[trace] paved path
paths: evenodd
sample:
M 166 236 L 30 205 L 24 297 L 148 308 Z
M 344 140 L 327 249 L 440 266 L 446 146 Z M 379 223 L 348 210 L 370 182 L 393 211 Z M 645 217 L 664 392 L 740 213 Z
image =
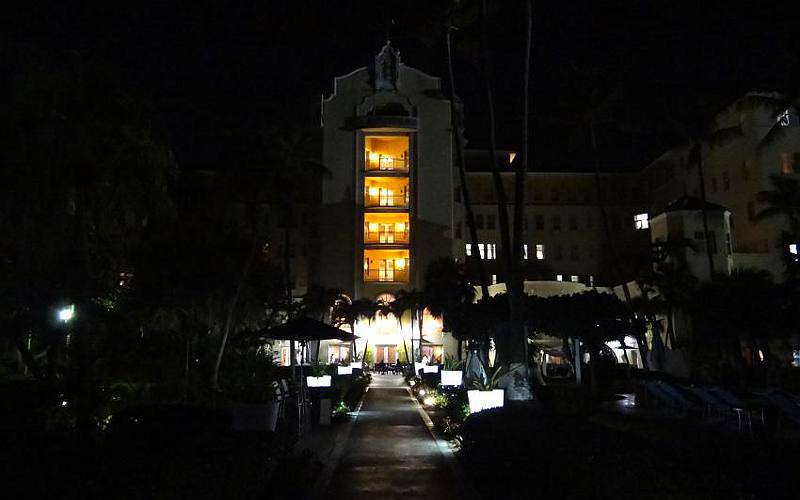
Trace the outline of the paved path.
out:
M 327 498 L 332 499 L 386 500 L 420 498 L 443 500 L 456 499 L 463 500 L 464 496 L 448 462 L 420 416 L 414 400 L 410 397 L 400 376 L 375 374 L 340 460 L 327 489 Z

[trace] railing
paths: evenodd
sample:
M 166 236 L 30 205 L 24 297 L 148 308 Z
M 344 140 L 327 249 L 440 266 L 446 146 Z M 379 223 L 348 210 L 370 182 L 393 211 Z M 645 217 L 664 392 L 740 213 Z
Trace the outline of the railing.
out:
M 408 172 L 408 159 L 404 157 L 400 158 L 396 158 L 387 156 L 381 156 L 376 159 L 367 159 L 365 163 L 365 170 L 370 171 L 391 171 Z
M 364 282 L 408 282 L 408 272 L 407 267 L 403 269 L 369 269 L 364 271 Z
M 400 194 L 389 194 L 385 192 L 382 192 L 377 195 L 372 195 L 366 194 L 364 206 L 367 207 L 381 207 L 404 208 L 408 208 L 409 204 L 409 198 L 408 193 Z
M 409 232 L 407 228 L 405 231 L 370 231 L 365 228 L 364 237 L 364 244 L 409 244 Z

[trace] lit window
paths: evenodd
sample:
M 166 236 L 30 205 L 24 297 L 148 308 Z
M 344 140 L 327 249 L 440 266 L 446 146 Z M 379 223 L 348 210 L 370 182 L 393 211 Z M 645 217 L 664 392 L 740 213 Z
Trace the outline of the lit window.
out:
M 491 276 L 492 284 L 496 284 L 497 282 L 497 276 L 496 274 L 492 274 Z
M 536 258 L 537 260 L 541 260 L 545 259 L 545 246 L 542 244 L 536 244 Z
M 563 275 L 561 274 L 557 274 L 556 276 L 556 280 L 559 281 L 563 281 Z
M 577 283 L 579 279 L 580 278 L 576 275 L 571 275 L 571 282 Z
M 497 258 L 496 253 L 496 244 L 486 244 L 486 258 L 489 259 L 495 259 Z
M 481 259 L 484 259 L 485 257 L 485 245 L 481 243 L 479 243 L 478 246 L 479 254 Z
M 471 243 L 466 243 L 465 246 L 465 250 L 466 256 L 471 256 L 472 254 L 472 247 Z
M 635 229 L 647 229 L 649 226 L 649 217 L 647 213 L 640 214 L 635 214 L 634 219 Z
M 798 245 L 795 243 L 789 245 L 789 252 L 794 255 L 798 255 Z
M 529 258 L 528 255 L 528 246 L 527 244 L 523 244 L 523 259 L 527 260 Z
M 594 279 L 593 275 L 589 275 L 589 285 L 590 287 L 594 287 Z

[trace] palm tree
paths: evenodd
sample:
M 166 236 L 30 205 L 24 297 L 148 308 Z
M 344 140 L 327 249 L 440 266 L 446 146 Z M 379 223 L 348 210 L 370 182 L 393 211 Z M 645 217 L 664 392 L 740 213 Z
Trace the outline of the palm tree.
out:
M 466 178 L 465 147 L 464 127 L 462 113 L 458 105 L 460 101 L 456 95 L 453 62 L 451 32 L 458 29 L 455 25 L 457 19 L 463 16 L 463 11 L 457 3 L 449 9 L 446 18 L 445 35 L 449 81 L 450 85 L 449 91 L 451 118 L 454 130 L 456 149 L 456 164 L 458 168 L 461 198 L 464 206 L 466 221 L 466 225 L 470 235 L 471 247 L 476 250 L 479 244 L 470 195 Z M 467 257 L 473 260 L 477 269 L 483 296 L 489 297 L 488 284 L 485 268 L 479 254 L 475 250 L 472 256 Z M 412 354 L 413 352 L 413 335 L 412 337 Z
M 432 315 L 443 320 L 444 329 L 454 333 L 459 340 L 459 356 L 461 356 L 461 340 L 470 335 L 465 335 L 465 331 L 471 326 L 464 323 L 467 312 L 467 306 L 473 303 L 475 298 L 475 289 L 467 281 L 464 266 L 447 258 L 432 261 L 426 270 L 424 279 L 425 289 L 425 304 Z M 489 301 L 492 297 L 486 296 L 482 300 Z
M 396 317 L 400 331 L 407 362 L 414 362 L 409 354 L 405 338 L 403 334 L 402 318 L 407 311 L 412 310 L 414 306 L 412 301 L 413 297 L 412 293 L 405 290 L 399 290 L 395 295 L 395 299 L 389 304 L 390 312 Z M 411 338 L 412 346 L 412 354 L 413 352 L 413 333 Z M 413 315 L 412 317 L 412 329 L 413 327 Z
M 696 97 L 692 106 L 688 107 L 688 115 L 679 119 L 673 114 L 675 107 L 663 113 L 674 129 L 687 144 L 687 168 L 697 167 L 699 193 L 702 204 L 701 211 L 706 254 L 708 263 L 709 279 L 714 280 L 716 275 L 713 257 L 713 246 L 709 242 L 708 220 L 704 168 L 705 151 L 724 146 L 741 137 L 743 132 L 739 126 L 725 127 L 719 127 L 715 119 L 721 107 L 716 104 L 708 101 L 704 98 Z
M 344 292 L 340 289 L 323 287 L 318 285 L 312 285 L 303 297 L 299 307 L 300 314 L 308 316 L 323 322 L 329 320 L 332 325 L 335 319 L 332 316 L 332 311 L 336 303 Z M 316 354 L 315 359 L 319 362 L 319 353 L 321 342 L 316 340 Z
M 352 300 L 346 294 L 341 294 L 334 303 L 334 306 L 331 312 L 332 324 L 337 327 L 344 325 L 348 325 L 351 333 L 355 334 L 355 325 L 359 318 L 357 309 Z M 353 339 L 351 347 L 352 354 L 351 358 L 355 358 L 356 350 L 356 346 L 355 339 Z
M 296 207 L 309 194 L 310 188 L 322 176 L 328 174 L 327 170 L 313 158 L 310 152 L 311 132 L 292 126 L 267 128 L 258 132 L 242 158 L 238 170 L 230 173 L 230 182 L 251 196 L 246 200 L 252 211 L 252 245 L 237 281 L 237 285 L 229 303 L 212 377 L 212 387 L 219 391 L 219 372 L 241 293 L 257 253 L 268 248 L 264 233 L 266 226 L 266 202 L 278 212 L 283 233 L 282 253 L 284 264 L 284 282 L 288 315 L 292 315 L 294 310 L 292 293 L 291 250 L 290 235 L 296 221 Z M 291 342 L 291 358 L 293 364 L 295 359 L 295 343 Z
M 354 310 L 355 318 L 356 318 L 355 323 L 359 323 L 362 319 L 367 319 L 368 323 L 372 322 L 379 310 L 378 304 L 370 299 L 363 298 L 353 301 L 352 305 Z M 369 344 L 369 340 L 368 336 L 365 336 L 365 347 L 361 359 L 363 360 L 366 354 Z
M 685 250 L 693 246 L 691 240 L 678 240 L 680 241 L 656 242 L 651 247 L 652 259 L 649 268 L 645 270 L 640 280 L 644 297 L 648 297 L 648 292 L 653 291 L 658 293 L 655 305 L 664 308 L 667 323 L 666 332 L 666 340 L 673 349 L 677 347 L 675 338 L 674 321 L 674 309 L 689 304 L 698 280 L 691 272 L 685 258 Z
M 783 317 L 791 312 L 789 302 L 783 288 L 773 282 L 768 272 L 754 269 L 736 269 L 729 275 L 719 275 L 714 282 L 703 285 L 698 291 L 692 304 L 694 316 L 698 322 L 700 334 L 719 343 L 724 353 L 732 359 L 739 374 L 741 385 L 746 384 L 741 346 L 741 340 L 749 341 L 751 348 L 751 362 L 754 366 L 760 362 L 757 353 L 761 350 L 767 363 L 771 357 L 767 338 L 775 336 L 784 336 L 789 333 L 784 327 Z

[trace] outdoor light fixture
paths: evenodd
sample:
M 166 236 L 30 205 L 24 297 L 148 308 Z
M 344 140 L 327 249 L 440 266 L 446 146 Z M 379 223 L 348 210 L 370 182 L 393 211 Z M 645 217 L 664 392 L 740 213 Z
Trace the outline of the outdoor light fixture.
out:
M 424 389 L 420 389 L 419 391 L 419 395 L 424 397 L 427 393 L 428 392 Z
M 413 379 L 409 381 L 409 385 L 412 387 L 414 387 L 416 384 L 415 379 L 414 381 Z
M 434 405 L 435 403 L 435 398 L 432 397 L 432 396 L 428 396 L 424 398 L 423 403 L 424 405 L 429 407 Z
M 58 311 L 58 319 L 66 323 L 73 319 L 75 312 L 75 308 L 74 304 L 72 304 L 63 308 Z

